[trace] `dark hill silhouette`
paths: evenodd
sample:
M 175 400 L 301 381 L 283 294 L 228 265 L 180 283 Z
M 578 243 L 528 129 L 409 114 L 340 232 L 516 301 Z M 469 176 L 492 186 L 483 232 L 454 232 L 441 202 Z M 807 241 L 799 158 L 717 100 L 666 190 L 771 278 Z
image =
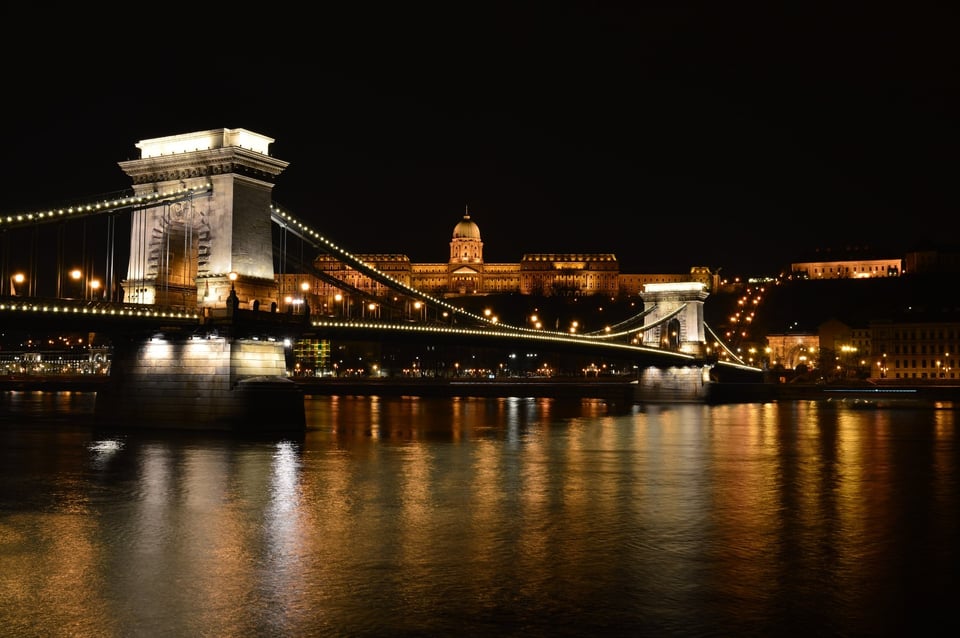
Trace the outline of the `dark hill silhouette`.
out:
M 871 320 L 909 320 L 926 321 L 954 319 L 960 315 L 960 296 L 956 292 L 955 276 L 944 274 L 917 274 L 890 278 L 793 281 L 769 288 L 754 326 L 764 333 L 775 333 L 789 331 L 815 331 L 820 324 L 831 319 L 837 319 L 851 326 L 866 326 Z

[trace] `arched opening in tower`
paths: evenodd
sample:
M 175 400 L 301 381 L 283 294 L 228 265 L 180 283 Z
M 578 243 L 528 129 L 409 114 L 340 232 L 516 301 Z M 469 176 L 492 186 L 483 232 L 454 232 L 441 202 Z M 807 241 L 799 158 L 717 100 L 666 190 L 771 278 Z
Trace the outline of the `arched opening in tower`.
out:
M 174 221 L 166 225 L 161 241 L 160 254 L 156 282 L 156 304 L 192 308 L 197 306 L 197 285 L 196 281 L 198 270 L 199 236 L 190 225 Z
M 681 325 L 678 319 L 674 318 L 669 321 L 666 326 L 666 333 L 667 349 L 675 351 L 679 350 Z

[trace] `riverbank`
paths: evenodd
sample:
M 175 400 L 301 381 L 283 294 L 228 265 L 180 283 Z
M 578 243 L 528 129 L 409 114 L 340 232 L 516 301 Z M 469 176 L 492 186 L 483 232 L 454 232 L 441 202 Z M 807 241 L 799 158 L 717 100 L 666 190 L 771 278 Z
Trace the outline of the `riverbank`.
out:
M 952 404 L 960 407 L 960 385 L 936 383 L 897 384 L 885 383 L 881 384 L 862 383 L 849 385 L 835 384 L 775 384 L 775 398 L 780 401 L 801 400 L 810 400 L 833 401 L 867 405 L 888 405 L 913 403 L 918 404 Z
M 566 397 L 599 398 L 618 402 L 632 400 L 636 384 L 625 378 L 520 378 L 500 379 L 446 378 L 371 378 L 363 377 L 339 378 L 293 377 L 293 381 L 308 395 L 363 395 L 378 394 L 386 396 L 462 396 L 495 397 L 512 396 L 557 398 Z
M 618 403 L 635 401 L 636 382 L 626 377 L 575 377 L 486 379 L 462 378 L 447 378 L 291 377 L 292 382 L 306 395 L 459 396 L 492 397 L 598 398 Z M 805 400 L 827 401 L 869 405 L 919 403 L 960 405 L 960 385 L 936 384 L 874 384 L 863 382 L 847 384 L 716 383 L 709 386 L 707 403 L 736 403 Z M 0 377 L 0 391 L 62 391 L 95 392 L 110 380 L 108 376 L 26 376 Z
M 629 378 L 593 378 L 473 379 L 418 379 L 324 378 L 305 377 L 292 379 L 307 395 L 361 395 L 380 394 L 386 396 L 406 395 L 419 396 L 522 396 L 599 398 L 617 401 L 634 401 L 637 385 Z M 748 383 L 714 383 L 709 388 L 707 403 L 735 403 L 804 400 L 862 402 L 952 402 L 960 406 L 960 385 L 931 384 L 893 385 L 851 384 L 847 385 Z
M 109 382 L 109 376 L 105 375 L 17 375 L 0 377 L 0 391 L 48 391 L 55 392 L 62 391 L 95 392 Z

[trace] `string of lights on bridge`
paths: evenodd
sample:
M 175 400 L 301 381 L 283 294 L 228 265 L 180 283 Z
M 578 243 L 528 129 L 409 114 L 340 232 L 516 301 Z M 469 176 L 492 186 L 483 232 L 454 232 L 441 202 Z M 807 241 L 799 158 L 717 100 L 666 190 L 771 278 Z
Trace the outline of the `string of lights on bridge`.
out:
M 377 279 L 388 281 L 390 286 L 394 286 L 424 301 L 481 322 L 492 324 L 505 329 L 527 332 L 528 328 L 499 323 L 498 321 L 472 313 L 410 287 L 387 274 L 364 262 L 360 258 L 339 246 L 286 211 L 273 204 L 270 208 L 276 222 L 286 227 L 292 227 L 303 240 L 310 241 L 318 241 L 322 246 L 314 246 L 326 251 L 332 251 L 349 262 L 357 269 L 363 271 Z
M 497 330 L 429 325 L 398 324 L 379 322 L 352 322 L 321 320 L 315 320 L 310 323 L 315 328 L 339 328 L 362 329 L 366 328 L 380 332 L 387 330 L 402 332 L 421 332 L 435 334 L 446 334 L 466 336 L 481 336 L 486 337 L 497 336 L 535 341 L 583 345 L 584 339 L 575 335 L 569 335 L 562 332 L 540 331 L 530 331 L 520 332 L 510 329 L 501 331 Z M 620 349 L 632 352 L 645 352 L 662 356 L 665 352 L 658 348 L 621 343 L 593 341 L 596 345 L 606 348 Z M 693 355 L 678 352 L 673 354 L 679 358 L 694 359 Z
M 137 195 L 127 196 L 115 199 L 97 202 L 41 211 L 19 213 L 0 216 L 0 229 L 32 224 L 39 222 L 48 222 L 54 219 L 65 219 L 129 208 L 154 206 L 159 203 L 176 201 L 212 191 L 213 184 L 208 182 L 200 186 L 186 187 Z
M 496 319 L 482 316 L 472 313 L 410 287 L 391 276 L 364 262 L 359 258 L 336 244 L 289 213 L 272 204 L 271 211 L 275 221 L 285 227 L 293 229 L 304 241 L 317 241 L 323 245 L 314 247 L 335 253 L 350 263 L 356 268 L 368 274 L 427 302 L 472 319 L 495 327 L 505 333 L 527 335 L 541 339 L 547 333 L 555 337 L 581 343 L 585 340 L 609 340 L 620 337 L 635 335 L 643 329 L 624 330 L 616 332 L 606 331 L 598 333 L 580 334 L 568 334 L 564 332 L 554 332 L 503 323 Z M 663 319 L 664 321 L 678 314 L 680 310 Z M 621 322 L 621 326 L 628 322 Z
M 637 329 L 613 332 L 570 335 L 559 331 L 554 333 L 501 323 L 497 320 L 474 314 L 408 286 L 368 264 L 330 240 L 291 214 L 271 204 L 271 211 L 276 221 L 286 226 L 295 228 L 302 239 L 323 243 L 323 249 L 335 252 L 361 270 L 387 281 L 392 285 L 437 306 L 495 327 L 502 333 L 519 334 L 538 339 L 556 339 L 574 341 L 585 339 L 611 339 L 638 333 Z M 172 202 L 212 191 L 213 183 L 207 182 L 199 186 L 185 187 L 48 210 L 7 215 L 0 218 L 0 223 L 5 227 L 51 221 L 55 219 L 77 217 L 133 207 L 149 207 L 165 202 Z M 159 317 L 196 318 L 198 314 L 147 311 L 140 308 L 94 308 L 42 303 L 0 304 L 0 311 L 106 314 L 133 317 L 155 318 Z
M 494 333 L 502 336 L 542 341 L 577 344 L 589 341 L 608 347 L 663 354 L 660 349 L 609 341 L 616 338 L 634 336 L 651 327 L 630 325 L 648 314 L 649 309 L 613 327 L 592 333 L 576 334 L 504 324 L 497 319 L 478 315 L 417 290 L 368 264 L 275 204 L 270 206 L 273 221 L 292 230 L 305 241 L 315 242 L 314 247 L 337 255 L 360 271 L 383 283 L 394 287 L 435 306 L 495 328 Z M 201 185 L 128 196 L 44 211 L 26 212 L 0 216 L 0 229 L 131 208 L 148 207 L 187 199 L 196 195 L 211 192 L 214 184 L 207 182 Z M 74 304 L 60 300 L 56 302 L 0 303 L 0 312 L 21 313 L 86 314 L 124 318 L 163 319 L 187 321 L 199 321 L 200 313 L 169 309 L 148 309 L 141 305 L 92 307 L 81 303 Z M 397 324 L 341 322 L 316 320 L 311 322 L 315 328 L 368 328 L 380 330 L 389 329 L 397 331 L 424 331 L 462 335 L 491 335 L 491 331 L 470 328 Z M 659 320 L 658 324 L 678 314 L 679 310 Z M 692 355 L 674 353 L 678 356 L 693 359 Z M 725 351 L 742 363 L 734 354 L 724 347 Z
M 619 337 L 631 337 L 673 318 L 683 311 L 685 304 L 670 314 L 657 320 L 654 324 L 629 328 L 629 324 L 647 315 L 652 309 L 643 312 L 616 325 L 617 331 L 607 330 L 584 334 L 574 334 L 533 329 L 501 323 L 497 320 L 475 314 L 454 306 L 408 286 L 389 275 L 364 262 L 359 258 L 336 244 L 305 223 L 275 204 L 271 204 L 271 211 L 274 222 L 292 230 L 302 239 L 309 242 L 319 242 L 314 247 L 338 255 L 357 269 L 382 282 L 386 282 L 422 300 L 492 326 L 496 330 L 462 328 L 403 324 L 365 323 L 313 320 L 310 324 L 316 328 L 367 328 L 379 330 L 416 331 L 484 336 L 498 335 L 504 337 L 583 345 L 587 340 L 599 346 L 636 352 L 647 352 L 663 356 L 663 349 L 643 346 L 633 343 L 618 343 L 610 340 Z M 714 336 L 718 345 L 735 359 L 733 365 L 750 368 Z M 692 354 L 673 352 L 678 358 L 695 359 Z
M 153 310 L 140 305 L 91 307 L 83 304 L 83 302 L 70 303 L 65 301 L 59 301 L 55 303 L 38 302 L 0 303 L 0 312 L 41 313 L 115 316 L 119 318 L 170 319 L 189 321 L 199 321 L 200 313 L 168 309 Z
M 44 211 L 28 212 L 0 216 L 0 230 L 60 219 L 66 219 L 130 208 L 154 206 L 160 203 L 177 201 L 212 191 L 213 183 L 207 182 L 198 186 L 178 188 L 137 195 L 133 195 Z M 57 301 L 41 301 L 0 303 L 0 313 L 83 315 L 151 320 L 159 319 L 194 322 L 199 320 L 199 313 L 167 308 L 155 309 L 138 305 L 118 305 L 91 306 L 84 302 Z
M 485 323 L 496 328 L 498 335 L 583 344 L 585 340 L 617 348 L 663 352 L 656 348 L 645 348 L 634 343 L 628 344 L 615 343 L 611 340 L 624 337 L 632 338 L 644 331 L 668 321 L 682 312 L 685 305 L 666 316 L 660 318 L 653 324 L 639 326 L 633 325 L 638 319 L 642 319 L 653 310 L 648 309 L 608 329 L 591 333 L 573 334 L 532 329 L 522 326 L 515 326 L 468 312 L 411 287 L 370 265 L 348 251 L 342 248 L 288 212 L 273 204 L 270 208 L 275 221 L 287 228 L 292 227 L 304 241 L 316 241 L 323 245 L 313 247 L 334 252 L 361 270 L 428 302 Z M 462 334 L 490 334 L 490 330 L 474 331 L 464 328 L 446 328 L 400 325 L 369 324 L 380 329 L 387 327 L 399 330 L 421 330 L 458 332 Z M 358 325 L 336 322 L 313 321 L 314 327 L 341 327 Z M 720 347 L 740 364 L 746 364 L 713 335 Z

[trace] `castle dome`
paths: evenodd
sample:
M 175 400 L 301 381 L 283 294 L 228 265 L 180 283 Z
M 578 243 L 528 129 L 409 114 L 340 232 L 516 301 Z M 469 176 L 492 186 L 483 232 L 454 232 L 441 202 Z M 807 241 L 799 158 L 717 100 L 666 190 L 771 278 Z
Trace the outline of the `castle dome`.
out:
M 470 218 L 469 212 L 465 212 L 463 219 L 459 222 L 458 222 L 453 231 L 453 239 L 471 239 L 480 240 L 481 237 L 478 225 Z

